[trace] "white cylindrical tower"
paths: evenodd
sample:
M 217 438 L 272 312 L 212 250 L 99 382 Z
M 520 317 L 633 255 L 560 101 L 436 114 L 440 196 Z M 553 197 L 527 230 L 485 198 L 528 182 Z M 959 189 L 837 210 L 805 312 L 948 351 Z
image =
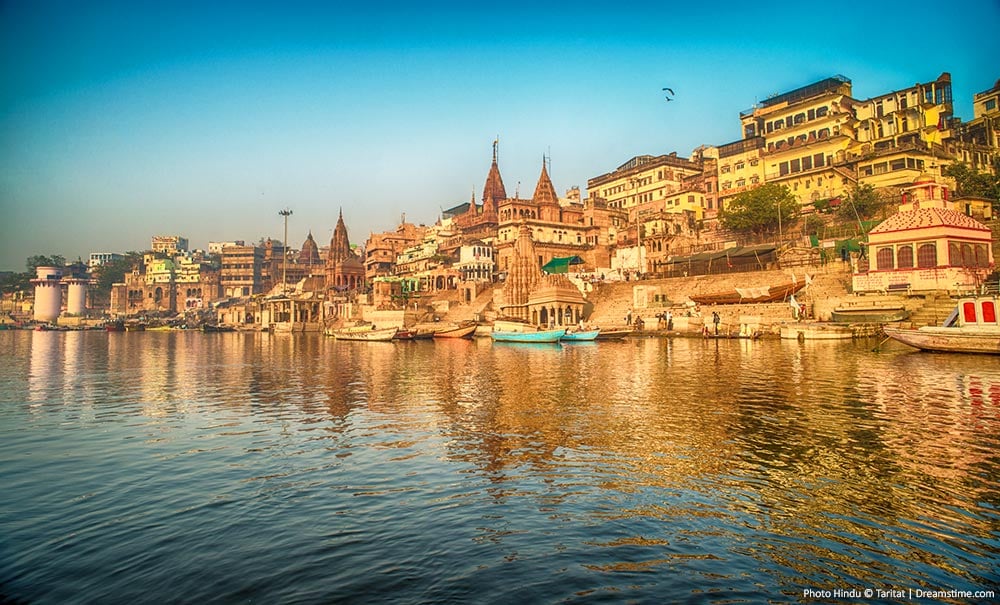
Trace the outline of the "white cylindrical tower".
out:
M 88 284 L 88 280 L 77 278 L 67 278 L 62 281 L 67 284 L 67 304 L 66 313 L 79 316 L 86 314 L 86 297 Z
M 57 267 L 37 267 L 37 277 L 30 282 L 35 286 L 34 309 L 34 321 L 55 322 L 58 318 L 61 310 L 62 298 L 61 284 L 62 270 Z

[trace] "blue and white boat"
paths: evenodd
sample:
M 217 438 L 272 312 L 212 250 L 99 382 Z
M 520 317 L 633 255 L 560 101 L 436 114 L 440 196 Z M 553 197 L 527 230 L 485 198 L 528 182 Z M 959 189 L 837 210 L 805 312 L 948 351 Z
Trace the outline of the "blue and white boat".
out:
M 588 342 L 596 340 L 600 333 L 600 329 L 595 329 L 593 330 L 574 331 L 572 332 L 568 331 L 559 339 L 563 342 Z
M 498 342 L 540 343 L 553 343 L 558 342 L 566 333 L 566 329 L 554 329 L 556 330 L 524 331 L 494 331 L 490 333 L 492 340 Z

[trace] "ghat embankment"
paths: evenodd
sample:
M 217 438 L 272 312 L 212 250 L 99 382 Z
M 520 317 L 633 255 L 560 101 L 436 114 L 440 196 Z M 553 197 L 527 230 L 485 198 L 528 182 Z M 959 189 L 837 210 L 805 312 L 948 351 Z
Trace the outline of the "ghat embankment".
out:
M 657 315 L 669 310 L 674 318 L 674 330 L 678 332 L 700 332 L 706 321 L 710 322 L 714 311 L 721 317 L 720 329 L 732 332 L 747 324 L 757 325 L 765 332 L 776 332 L 782 324 L 794 321 L 791 306 L 787 301 L 771 303 L 715 305 L 692 305 L 690 296 L 733 291 L 737 288 L 753 288 L 775 286 L 793 281 L 803 282 L 808 279 L 809 284 L 795 296 L 804 307 L 806 318 L 811 321 L 829 321 L 834 308 L 850 306 L 878 306 L 901 305 L 911 312 L 910 322 L 916 325 L 927 325 L 939 323 L 955 303 L 945 295 L 939 298 L 932 295 L 878 294 L 857 295 L 851 292 L 851 274 L 848 264 L 836 262 L 819 267 L 801 267 L 752 272 L 629 281 L 606 281 L 587 285 L 587 323 L 607 328 L 625 327 L 630 310 L 633 319 L 642 318 L 646 328 L 654 331 L 657 327 Z M 454 300 L 437 307 L 442 320 L 455 321 L 493 318 L 492 292 L 488 289 L 470 304 L 461 304 Z

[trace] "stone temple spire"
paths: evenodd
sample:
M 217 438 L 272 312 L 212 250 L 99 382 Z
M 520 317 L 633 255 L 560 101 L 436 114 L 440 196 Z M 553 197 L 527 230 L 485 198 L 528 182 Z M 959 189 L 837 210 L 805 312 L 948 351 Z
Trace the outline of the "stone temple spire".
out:
M 498 167 L 497 153 L 498 139 L 493 142 L 493 156 L 492 163 L 483 191 L 483 213 L 496 213 L 499 202 L 507 198 L 507 196 L 501 176 Z
M 327 257 L 328 264 L 334 264 L 342 262 L 349 258 L 351 254 L 349 240 L 346 227 L 343 220 L 342 209 L 340 209 L 338 220 L 332 237 Z
M 506 281 L 505 288 L 506 299 L 509 306 L 508 314 L 525 320 L 529 320 L 527 304 L 530 294 L 538 285 L 541 279 L 541 271 L 538 266 L 531 228 L 527 223 L 522 223 L 513 247 L 513 261 Z
M 542 170 L 532 200 L 536 204 L 553 204 L 558 205 L 558 196 L 547 172 L 546 162 L 543 156 L 543 161 Z

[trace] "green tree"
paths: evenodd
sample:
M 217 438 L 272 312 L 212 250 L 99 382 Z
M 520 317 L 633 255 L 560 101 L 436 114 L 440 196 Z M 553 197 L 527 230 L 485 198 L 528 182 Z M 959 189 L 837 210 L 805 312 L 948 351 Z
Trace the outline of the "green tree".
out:
M 36 272 L 37 267 L 50 266 L 61 268 L 65 266 L 65 258 L 61 255 L 34 255 L 27 257 L 26 262 L 27 272 L 33 277 Z
M 93 271 L 97 282 L 94 291 L 100 295 L 109 295 L 113 284 L 123 282 L 125 274 L 132 271 L 132 269 L 143 261 L 143 255 L 141 252 L 129 251 L 124 254 L 123 258 L 112 260 L 98 267 Z
M 845 197 L 837 212 L 839 218 L 847 222 L 872 220 L 889 202 L 886 196 L 869 184 L 855 186 Z
M 789 225 L 797 214 L 798 204 L 795 198 L 786 186 L 773 183 L 769 184 L 738 194 L 721 213 L 720 220 L 723 227 L 736 232 L 753 234 L 759 236 L 769 233 L 775 233 L 780 225 Z
M 1000 177 L 971 168 L 962 161 L 948 166 L 942 171 L 944 175 L 955 179 L 957 187 L 956 195 L 961 196 L 984 197 L 995 201 L 1000 200 Z

